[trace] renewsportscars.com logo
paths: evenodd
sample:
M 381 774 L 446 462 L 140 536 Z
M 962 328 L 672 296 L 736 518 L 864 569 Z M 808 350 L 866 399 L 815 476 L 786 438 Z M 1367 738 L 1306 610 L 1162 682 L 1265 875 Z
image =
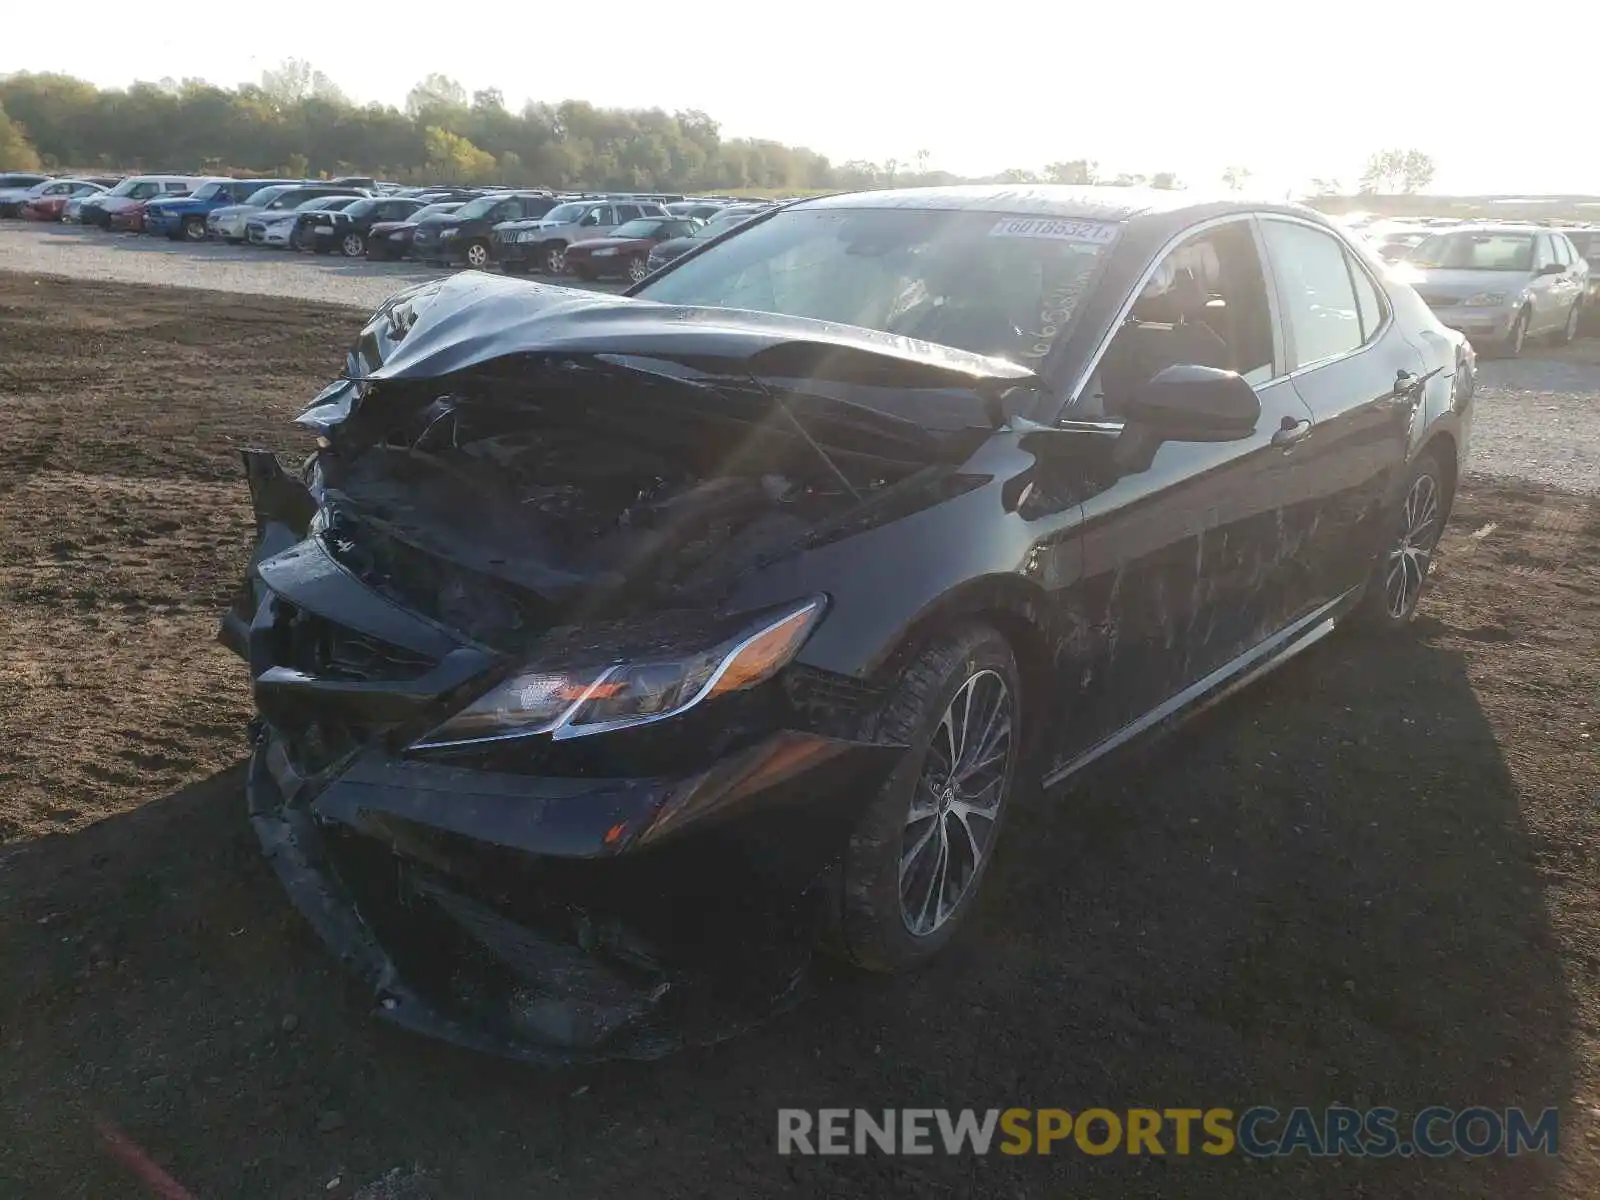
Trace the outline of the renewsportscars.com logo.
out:
M 1396 1108 L 1379 1107 L 1362 1110 L 1338 1105 L 1322 1109 L 1257 1106 L 1238 1111 L 1229 1108 L 1031 1109 L 779 1109 L 777 1150 L 780 1155 L 825 1155 L 1038 1154 L 1221 1156 L 1240 1153 L 1252 1157 L 1437 1157 L 1558 1152 L 1558 1110 L 1548 1107 L 1533 1117 L 1521 1109 L 1425 1107 L 1407 1120 Z

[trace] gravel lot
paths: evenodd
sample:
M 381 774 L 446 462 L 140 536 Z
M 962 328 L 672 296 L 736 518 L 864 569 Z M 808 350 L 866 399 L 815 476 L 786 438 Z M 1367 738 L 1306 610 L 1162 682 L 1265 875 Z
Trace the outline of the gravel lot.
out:
M 213 243 L 193 245 L 133 234 L 110 234 L 78 226 L 9 222 L 0 224 L 0 270 L 137 284 L 155 284 L 297 299 L 370 308 L 403 286 L 447 274 L 448 270 L 411 263 L 381 263 Z M 570 285 L 613 291 L 622 290 L 622 284 L 583 284 L 571 279 Z
M 1380 642 L 1342 632 L 1164 742 L 1148 744 L 1067 790 L 1019 803 L 971 926 L 927 970 L 894 980 L 824 972 L 807 1004 L 730 1043 L 652 1063 L 534 1072 L 387 1028 L 286 899 L 245 820 L 241 760 L 251 703 L 247 672 L 213 637 L 248 557 L 253 522 L 236 452 L 243 444 L 306 452 L 288 418 L 324 382 L 362 314 L 329 305 L 0 273 L 0 1048 L 0 1198 L 450 1200 L 465 1197 L 1021 1200 L 1123 1196 L 1191 1200 L 1594 1200 L 1600 1193 L 1600 620 L 1600 502 L 1546 488 L 1468 480 L 1412 633 Z M 1323 1106 L 1336 1101 L 1416 1112 L 1425 1105 L 1560 1106 L 1560 1156 L 1374 1160 L 1176 1156 L 1090 1156 L 1061 1144 L 1052 1158 L 779 1158 L 774 1140 L 778 1107 Z M 157 1168 L 179 1183 L 142 1186 Z
M 0 230 L 0 270 L 139 284 L 157 284 L 371 307 L 402 285 L 442 275 L 445 271 L 406 263 L 379 263 L 212 244 L 194 246 L 130 234 L 110 235 L 74 226 L 47 226 L 8 221 Z M 1520 361 L 1483 361 L 1470 471 L 1477 475 L 1506 477 L 1572 492 L 1600 495 L 1600 341 L 1590 339 L 1562 349 L 1533 345 Z M 570 282 L 574 285 L 619 291 L 621 284 Z

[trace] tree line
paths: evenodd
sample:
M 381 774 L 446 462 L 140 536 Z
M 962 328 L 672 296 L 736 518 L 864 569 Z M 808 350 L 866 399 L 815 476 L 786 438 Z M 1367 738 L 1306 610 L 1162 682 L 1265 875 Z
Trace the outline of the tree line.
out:
M 530 102 L 513 112 L 496 88 L 468 94 L 457 81 L 435 73 L 412 87 L 403 107 L 352 103 L 329 77 L 302 60 L 289 60 L 254 82 L 227 89 L 197 78 L 136 83 L 125 89 L 107 89 L 61 74 L 21 73 L 0 77 L 0 169 L 167 171 L 222 174 L 369 175 L 401 182 L 444 182 L 628 190 L 712 191 L 734 189 L 797 190 L 951 183 L 968 179 L 930 168 L 927 150 L 908 160 L 834 162 L 812 150 L 765 139 L 723 137 L 717 122 L 704 112 L 601 108 L 581 100 Z M 1041 171 L 1016 168 L 988 178 L 995 182 L 1090 182 L 1098 179 L 1093 162 L 1079 160 L 1052 164 Z M 1179 186 L 1171 171 L 1147 176 L 1122 175 L 1104 182 Z
M 164 80 L 108 90 L 67 75 L 23 72 L 0 77 L 0 168 L 306 176 L 369 175 L 404 183 L 426 182 L 651 191 L 716 191 L 746 189 L 776 192 L 973 182 L 1103 183 L 1178 188 L 1185 185 L 1173 172 L 1103 174 L 1091 159 L 1062 160 L 973 180 L 931 168 L 927 149 L 904 160 L 834 162 L 813 150 L 759 138 L 725 138 L 715 120 L 704 112 L 603 108 L 581 100 L 528 103 L 513 112 L 497 88 L 471 93 L 447 76 L 432 73 L 410 89 L 403 107 L 352 103 L 330 77 L 303 60 L 292 59 L 262 73 L 260 81 L 227 89 L 199 79 Z M 1432 161 L 1417 151 L 1388 151 L 1375 155 L 1362 184 L 1391 183 L 1411 192 L 1432 178 Z M 1244 166 L 1230 166 L 1219 176 L 1225 188 L 1243 190 L 1252 173 Z

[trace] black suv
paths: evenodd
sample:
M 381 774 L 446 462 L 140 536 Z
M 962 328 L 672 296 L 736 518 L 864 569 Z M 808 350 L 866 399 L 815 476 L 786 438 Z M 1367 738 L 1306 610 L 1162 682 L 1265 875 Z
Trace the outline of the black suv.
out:
M 557 201 L 550 193 L 540 191 L 488 193 L 466 203 L 452 213 L 426 218 L 417 226 L 412 245 L 412 257 L 425 262 L 439 264 L 459 261 L 475 268 L 487 267 L 490 260 L 491 230 L 500 222 L 541 217 L 555 207 Z

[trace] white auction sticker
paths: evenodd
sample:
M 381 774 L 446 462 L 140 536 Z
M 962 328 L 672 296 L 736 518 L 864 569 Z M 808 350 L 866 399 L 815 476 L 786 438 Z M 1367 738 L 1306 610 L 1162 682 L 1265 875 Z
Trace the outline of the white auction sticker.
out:
M 1109 222 L 1024 217 L 1008 217 L 1000 219 L 989 232 L 990 237 L 1032 238 L 1069 241 L 1097 245 L 1106 245 L 1115 240 L 1119 227 L 1117 223 Z

